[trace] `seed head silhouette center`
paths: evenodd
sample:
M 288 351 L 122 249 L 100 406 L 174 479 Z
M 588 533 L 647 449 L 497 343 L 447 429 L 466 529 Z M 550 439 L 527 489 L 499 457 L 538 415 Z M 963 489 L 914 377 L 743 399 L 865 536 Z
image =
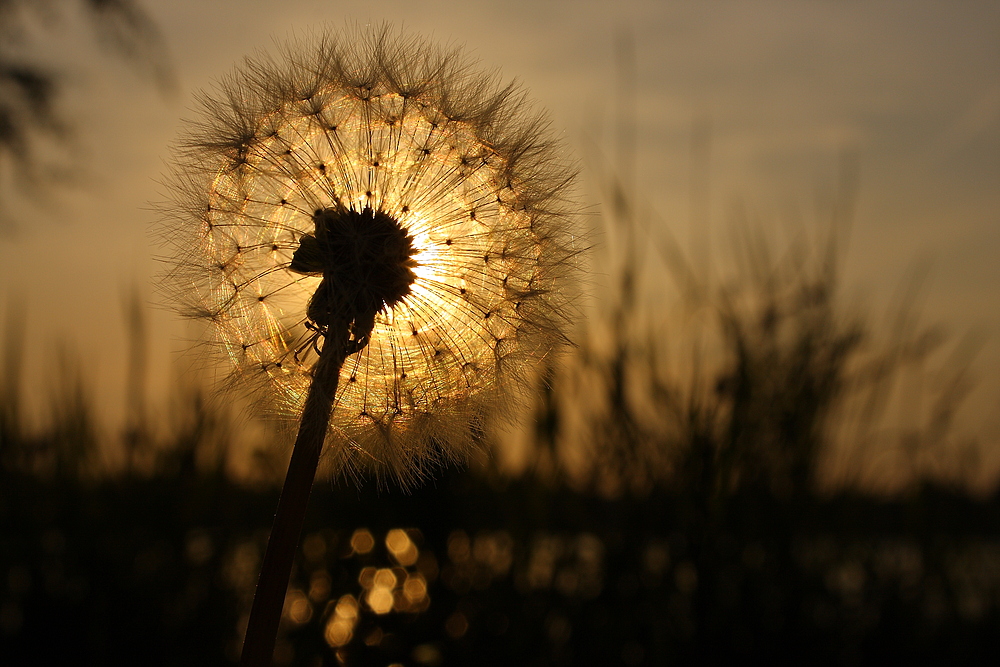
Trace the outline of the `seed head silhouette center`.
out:
M 315 233 L 302 236 L 288 268 L 295 272 L 324 278 L 309 301 L 307 317 L 321 331 L 339 323 L 351 325 L 355 341 L 368 340 L 377 313 L 398 303 L 408 295 L 415 279 L 413 239 L 394 217 L 366 206 L 361 212 L 351 209 L 327 208 L 316 210 L 313 216 Z

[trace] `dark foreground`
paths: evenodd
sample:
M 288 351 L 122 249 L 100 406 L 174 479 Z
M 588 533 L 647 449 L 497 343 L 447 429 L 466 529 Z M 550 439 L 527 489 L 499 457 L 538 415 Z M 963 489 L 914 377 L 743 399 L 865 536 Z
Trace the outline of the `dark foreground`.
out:
M 1000 505 L 931 490 L 906 501 L 883 502 L 859 498 L 783 500 L 748 494 L 701 502 L 660 491 L 642 499 L 603 500 L 529 481 L 500 481 L 470 472 L 454 472 L 410 495 L 318 485 L 312 499 L 301 557 L 286 605 L 276 665 L 656 665 L 763 659 L 776 663 L 849 665 L 907 661 L 912 664 L 997 664 L 1000 622 Z M 0 492 L 0 652 L 1 665 L 223 665 L 235 662 L 276 492 L 247 490 L 214 475 L 195 474 L 83 484 L 5 473 Z

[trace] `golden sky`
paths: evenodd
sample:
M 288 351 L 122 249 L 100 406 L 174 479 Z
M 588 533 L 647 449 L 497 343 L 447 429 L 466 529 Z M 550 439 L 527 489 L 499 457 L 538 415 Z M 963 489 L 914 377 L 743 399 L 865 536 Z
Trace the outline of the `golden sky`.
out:
M 155 246 L 149 234 L 160 178 L 181 118 L 190 115 L 193 93 L 232 67 L 245 54 L 321 25 L 386 21 L 447 44 L 462 45 L 485 65 L 522 82 L 551 118 L 584 166 L 582 197 L 596 209 L 606 202 L 593 173 L 616 168 L 616 119 L 635 114 L 635 163 L 623 167 L 630 187 L 657 227 L 688 243 L 692 224 L 692 135 L 699 127 L 708 139 L 703 184 L 709 232 L 719 248 L 734 210 L 742 207 L 780 232 L 792 223 L 815 229 L 829 207 L 844 155 L 856 160 L 858 179 L 844 296 L 880 318 L 914 273 L 928 272 L 921 301 L 927 321 L 944 321 L 955 337 L 979 327 L 989 336 L 976 365 L 981 385 L 965 417 L 992 453 L 1000 443 L 1000 114 L 1000 8 L 996 2 L 857 2 L 842 0 L 751 2 L 582 1 L 512 0 L 461 3 L 437 1 L 227 0 L 142 2 L 161 28 L 179 86 L 166 98 L 131 68 L 95 46 L 88 25 L 59 25 L 44 29 L 38 56 L 66 78 L 60 109 L 76 131 L 77 151 L 66 166 L 76 180 L 45 195 L 42 207 L 15 201 L 21 232 L 0 238 L 0 312 L 15 293 L 28 307 L 29 377 L 36 396 L 54 375 L 53 351 L 60 341 L 80 353 L 86 373 L 95 376 L 112 422 L 124 404 L 123 297 L 134 282 L 152 302 Z M 184 347 L 185 331 L 166 310 L 152 313 L 154 394 L 162 395 L 183 365 L 165 351 Z M 634 43 L 634 89 L 623 83 L 615 46 L 627 37 Z

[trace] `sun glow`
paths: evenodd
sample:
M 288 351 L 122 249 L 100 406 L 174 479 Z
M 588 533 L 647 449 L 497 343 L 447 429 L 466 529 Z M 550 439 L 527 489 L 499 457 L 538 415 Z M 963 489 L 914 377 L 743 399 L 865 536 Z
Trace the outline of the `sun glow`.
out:
M 422 410 L 447 397 L 466 395 L 479 387 L 478 374 L 490 374 L 502 338 L 513 333 L 514 304 L 506 292 L 512 278 L 523 284 L 533 277 L 516 265 L 525 259 L 524 252 L 497 234 L 516 227 L 517 212 L 503 209 L 494 160 L 461 123 L 434 122 L 396 95 L 364 100 L 320 90 L 313 100 L 323 99 L 321 112 L 292 122 L 276 111 L 267 119 L 274 124 L 236 170 L 221 171 L 215 178 L 205 222 L 204 251 L 217 260 L 219 276 L 211 300 L 225 315 L 229 355 L 239 366 L 295 388 L 288 400 L 301 400 L 309 379 L 307 361 L 316 351 L 302 342 L 312 335 L 302 314 L 321 279 L 292 273 L 287 267 L 301 237 L 312 232 L 312 211 L 337 204 L 359 209 L 369 205 L 395 216 L 413 241 L 416 279 L 403 303 L 379 313 L 369 347 L 345 366 L 336 409 L 352 411 L 360 418 L 408 418 L 407 408 Z M 364 149 L 345 156 L 340 147 L 360 144 Z M 383 120 L 370 129 L 372 111 Z M 240 307 L 225 311 L 233 299 Z

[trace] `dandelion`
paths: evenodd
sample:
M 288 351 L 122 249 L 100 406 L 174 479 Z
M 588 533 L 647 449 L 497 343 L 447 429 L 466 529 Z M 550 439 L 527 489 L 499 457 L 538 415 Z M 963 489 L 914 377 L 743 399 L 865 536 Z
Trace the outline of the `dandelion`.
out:
M 285 46 L 281 58 L 251 57 L 200 99 L 202 116 L 181 143 L 168 208 L 168 238 L 177 255 L 166 284 L 187 314 L 207 321 L 231 368 L 231 384 L 249 387 L 263 408 L 301 421 L 258 587 L 244 649 L 244 664 L 267 664 L 306 503 L 321 451 L 332 472 L 412 484 L 441 462 L 466 459 L 490 421 L 506 414 L 526 370 L 561 344 L 569 317 L 567 286 L 580 252 L 567 191 L 574 173 L 560 158 L 543 116 L 532 112 L 516 84 L 501 85 L 495 75 L 475 74 L 457 51 L 444 51 L 384 28 L 362 33 L 326 33 L 316 40 Z

